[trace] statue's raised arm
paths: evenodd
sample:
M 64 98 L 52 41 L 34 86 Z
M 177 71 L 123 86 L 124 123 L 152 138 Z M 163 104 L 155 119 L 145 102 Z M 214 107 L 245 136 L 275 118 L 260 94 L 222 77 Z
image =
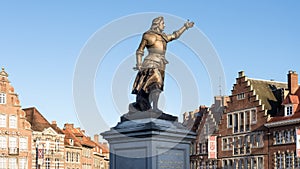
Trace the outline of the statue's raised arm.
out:
M 138 48 L 136 52 L 136 67 L 133 68 L 139 71 L 137 75 L 133 85 L 132 94 L 136 94 L 136 102 L 129 105 L 130 111 L 146 111 L 152 108 L 156 112 L 161 112 L 157 106 L 160 93 L 163 91 L 164 83 L 165 71 L 165 67 L 168 62 L 165 57 L 167 47 L 167 43 L 171 41 L 179 38 L 183 33 L 183 32 L 192 27 L 195 23 L 188 21 L 178 30 L 173 32 L 172 34 L 168 35 L 163 32 L 165 27 L 164 18 L 162 17 L 158 17 L 152 20 L 151 28 L 143 34 L 142 39 Z M 148 55 L 143 59 L 145 47 L 148 51 Z
M 184 23 L 184 25 L 178 30 L 173 32 L 173 33 L 174 34 L 168 35 L 168 40 L 170 41 L 178 39 L 183 33 L 185 31 L 192 27 L 193 27 L 194 23 L 195 22 L 190 22 L 188 19 L 186 23 Z

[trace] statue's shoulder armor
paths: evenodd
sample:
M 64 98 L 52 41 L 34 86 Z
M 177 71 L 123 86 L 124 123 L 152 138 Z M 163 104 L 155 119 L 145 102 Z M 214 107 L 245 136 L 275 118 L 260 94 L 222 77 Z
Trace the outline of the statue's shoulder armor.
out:
M 164 33 L 157 32 L 152 30 L 150 30 L 144 33 L 145 36 L 146 34 L 150 36 L 152 36 L 150 35 L 158 37 L 158 39 L 162 39 L 167 42 L 168 42 L 168 39 L 166 34 Z

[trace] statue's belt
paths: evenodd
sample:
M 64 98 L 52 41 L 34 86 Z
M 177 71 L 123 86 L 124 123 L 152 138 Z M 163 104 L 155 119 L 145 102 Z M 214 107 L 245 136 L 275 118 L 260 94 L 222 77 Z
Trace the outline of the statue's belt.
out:
M 165 55 L 164 54 L 156 53 L 151 53 L 153 52 L 150 53 L 146 56 L 144 60 L 147 60 L 159 63 L 159 64 L 163 63 L 164 64 L 168 64 L 169 62 L 165 59 Z

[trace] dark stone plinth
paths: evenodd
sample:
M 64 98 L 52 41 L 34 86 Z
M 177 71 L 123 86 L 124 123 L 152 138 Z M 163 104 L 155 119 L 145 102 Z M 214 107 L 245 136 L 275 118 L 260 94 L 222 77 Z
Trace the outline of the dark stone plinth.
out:
M 162 112 L 155 112 L 150 110 L 148 111 L 140 111 L 130 112 L 121 116 L 121 122 L 123 122 L 131 120 L 143 119 L 152 118 L 164 120 L 175 122 L 179 121 L 177 120 L 179 119 L 175 116 L 170 115 Z

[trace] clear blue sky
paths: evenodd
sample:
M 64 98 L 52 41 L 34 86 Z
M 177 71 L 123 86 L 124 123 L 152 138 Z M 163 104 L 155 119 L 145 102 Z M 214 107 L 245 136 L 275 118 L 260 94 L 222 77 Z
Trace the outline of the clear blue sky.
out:
M 237 0 L 217 1 L 136 1 L 89 1 L 55 1 L 0 1 L 0 19 L 1 23 L 0 36 L 0 50 L 1 66 L 4 66 L 9 74 L 9 78 L 20 98 L 22 107 L 36 106 L 49 121 L 56 120 L 60 126 L 67 122 L 79 125 L 74 108 L 72 90 L 73 75 L 77 59 L 82 48 L 90 37 L 100 28 L 114 20 L 131 14 L 147 12 L 155 12 L 166 13 L 194 21 L 196 25 L 209 39 L 217 51 L 223 66 L 226 77 L 227 90 L 222 93 L 229 95 L 239 70 L 245 70 L 246 76 L 263 79 L 273 79 L 277 81 L 286 81 L 286 73 L 291 69 L 300 72 L 300 47 L 300 1 L 294 0 L 285 1 L 273 0 L 262 0 L 241 1 Z M 192 110 L 202 104 L 210 105 L 213 99 L 208 93 L 207 97 L 204 92 L 198 104 L 186 111 Z M 129 46 L 137 47 L 139 40 L 132 39 L 125 42 Z M 205 84 L 208 79 L 207 77 L 197 77 L 201 89 L 201 83 Z M 98 78 L 95 88 L 106 82 Z M 96 98 L 105 99 L 106 95 L 98 93 Z M 115 124 L 119 119 L 109 119 L 111 125 Z M 205 71 L 203 65 L 199 65 L 199 71 Z M 201 90 L 206 91 L 204 84 Z M 168 49 L 173 50 L 174 45 Z

